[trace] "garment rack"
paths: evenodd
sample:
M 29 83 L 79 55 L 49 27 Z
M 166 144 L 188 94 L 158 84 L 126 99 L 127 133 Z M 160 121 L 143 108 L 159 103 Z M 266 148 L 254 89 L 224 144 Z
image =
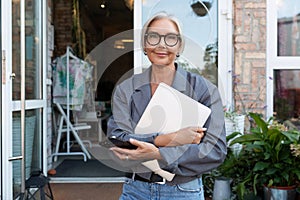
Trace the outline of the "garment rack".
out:
M 69 70 L 70 58 L 76 59 L 80 59 L 74 55 L 73 54 L 70 47 L 68 45 L 67 47 L 66 54 L 65 54 L 60 58 L 66 57 L 66 72 L 67 100 L 67 111 L 66 115 L 62 107 L 59 103 L 55 103 L 61 115 L 58 131 L 56 146 L 55 153 L 52 154 L 53 157 L 55 162 L 57 160 L 57 156 L 70 155 L 82 155 L 84 159 L 84 161 L 87 161 L 87 158 L 91 159 L 91 156 L 87 150 L 83 142 L 78 135 L 77 131 L 80 130 L 90 129 L 91 127 L 90 125 L 84 124 L 75 124 L 73 125 L 70 121 L 70 96 L 69 75 L 70 77 Z M 82 152 L 71 152 L 70 149 L 71 148 L 70 143 L 71 143 L 70 136 L 70 132 L 72 133 L 75 138 L 76 142 L 81 146 Z M 66 132 L 67 136 L 66 142 L 67 146 L 67 151 L 65 152 L 59 152 L 59 148 L 61 137 L 63 132 Z M 63 123 L 65 120 L 66 126 L 67 127 L 63 127 Z M 88 142 L 91 147 L 91 144 L 88 140 Z

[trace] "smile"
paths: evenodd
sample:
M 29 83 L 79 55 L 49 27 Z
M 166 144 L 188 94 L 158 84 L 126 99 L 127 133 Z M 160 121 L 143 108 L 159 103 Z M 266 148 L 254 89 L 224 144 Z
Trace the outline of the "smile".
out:
M 157 52 L 154 54 L 157 54 L 159 56 L 167 56 L 169 54 L 167 53 L 161 53 Z

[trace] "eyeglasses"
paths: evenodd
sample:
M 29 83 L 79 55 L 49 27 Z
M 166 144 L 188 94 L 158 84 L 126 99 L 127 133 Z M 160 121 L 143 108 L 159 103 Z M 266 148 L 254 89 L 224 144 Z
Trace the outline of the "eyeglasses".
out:
M 145 39 L 148 44 L 152 46 L 158 45 L 160 43 L 162 36 L 164 39 L 164 41 L 167 46 L 172 47 L 176 45 L 181 38 L 180 35 L 172 33 L 169 33 L 165 35 L 161 35 L 155 32 L 150 32 L 145 34 Z

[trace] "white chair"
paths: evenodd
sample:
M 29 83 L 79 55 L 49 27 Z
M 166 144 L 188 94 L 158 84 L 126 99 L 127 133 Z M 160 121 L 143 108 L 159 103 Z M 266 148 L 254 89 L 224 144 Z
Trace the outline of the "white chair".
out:
M 93 111 L 91 112 L 82 112 L 79 116 L 78 114 L 78 118 L 76 118 L 76 123 L 80 123 L 93 124 L 97 126 L 92 126 L 97 129 L 90 130 L 87 132 L 90 132 L 94 135 L 90 136 L 94 138 L 95 134 L 95 132 L 98 136 L 98 142 L 101 142 L 102 140 L 102 135 L 104 134 L 102 130 L 101 119 L 103 119 L 99 116 L 97 116 L 97 112 Z
M 91 157 L 84 144 L 84 142 L 87 142 L 91 147 L 91 145 L 90 141 L 84 141 L 79 137 L 78 132 L 80 130 L 84 130 L 92 128 L 90 127 L 92 126 L 85 124 L 87 123 L 77 124 L 72 124 L 68 118 L 61 105 L 57 103 L 55 103 L 60 113 L 59 126 L 58 125 L 57 136 L 57 140 L 56 144 L 55 151 L 52 155 L 54 157 L 54 161 L 57 161 L 57 156 L 68 155 L 82 155 L 84 159 L 84 161 L 87 161 L 87 158 L 91 159 Z M 59 152 L 59 148 L 61 139 L 63 133 L 67 133 L 67 137 L 66 141 L 67 147 L 65 152 Z M 78 143 L 82 151 L 83 152 L 70 152 L 71 144 L 74 144 L 74 142 Z M 70 134 L 71 132 L 75 139 L 75 141 L 71 141 L 70 138 Z M 63 125 L 65 121 L 66 125 Z

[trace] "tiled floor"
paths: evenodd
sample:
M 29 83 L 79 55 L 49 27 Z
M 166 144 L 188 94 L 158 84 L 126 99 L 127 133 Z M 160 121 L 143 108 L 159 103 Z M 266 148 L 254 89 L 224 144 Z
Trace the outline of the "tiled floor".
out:
M 52 193 L 53 191 L 54 200 L 118 200 L 119 197 L 122 191 L 122 183 L 51 183 Z

